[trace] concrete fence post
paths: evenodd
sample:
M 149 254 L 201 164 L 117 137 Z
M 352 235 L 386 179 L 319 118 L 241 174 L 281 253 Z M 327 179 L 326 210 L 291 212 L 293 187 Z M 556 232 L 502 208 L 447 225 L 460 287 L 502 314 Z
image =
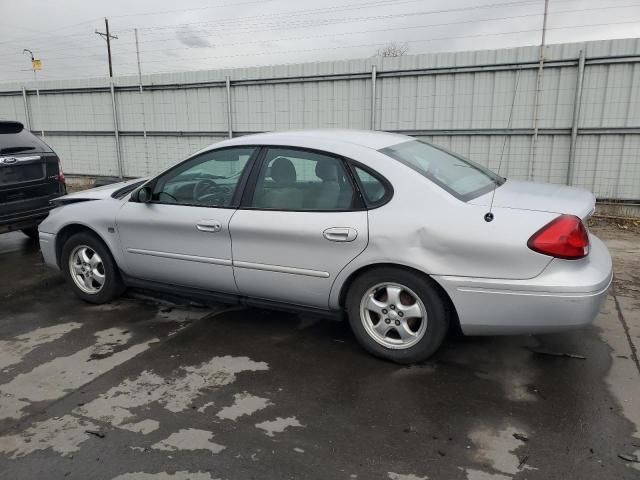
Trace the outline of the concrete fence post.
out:
M 225 79 L 226 96 L 227 104 L 227 115 L 228 137 L 229 139 L 233 138 L 232 114 L 231 91 L 231 85 L 230 76 L 226 76 Z
M 580 119 L 580 114 L 581 102 L 585 65 L 585 51 L 584 49 L 580 51 L 577 74 L 574 104 L 571 133 L 571 139 L 568 163 L 567 168 L 567 174 L 566 181 L 567 185 L 571 185 L 573 181 L 573 174 L 575 165 L 577 138 Z
M 376 84 L 377 74 L 376 65 L 372 65 L 371 78 L 372 85 L 371 92 L 371 108 L 370 129 L 372 130 L 376 130 Z
M 26 125 L 28 130 L 31 130 L 31 121 L 29 107 L 28 101 L 27 94 L 25 87 L 23 85 L 22 90 L 22 94 L 24 106 L 25 114 Z
M 119 178 L 122 179 L 124 178 L 123 165 L 122 161 L 120 144 L 119 131 L 116 100 L 115 95 L 115 90 L 113 80 L 110 80 L 110 90 L 112 107 L 115 144 L 117 164 L 118 174 Z

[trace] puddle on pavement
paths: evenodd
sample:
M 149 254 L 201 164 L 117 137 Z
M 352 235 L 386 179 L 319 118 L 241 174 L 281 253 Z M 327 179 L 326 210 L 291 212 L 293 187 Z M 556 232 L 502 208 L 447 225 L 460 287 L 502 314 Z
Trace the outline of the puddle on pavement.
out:
M 19 419 L 24 415 L 24 409 L 34 402 L 55 400 L 80 387 L 91 381 L 98 376 L 133 358 L 148 349 L 150 345 L 158 340 L 154 338 L 141 343 L 135 344 L 121 350 L 117 349 L 125 346 L 131 340 L 132 336 L 128 331 L 121 328 L 111 328 L 94 333 L 97 341 L 92 345 L 68 356 L 55 358 L 54 360 L 39 365 L 29 372 L 20 374 L 13 378 L 10 382 L 0 385 L 0 419 L 12 418 Z
M 30 353 L 39 346 L 59 339 L 70 332 L 82 326 L 82 324 L 77 322 L 68 322 L 52 326 L 39 328 L 17 336 L 11 340 L 0 340 L 0 369 L 21 363 L 26 355 Z
M 195 450 L 209 450 L 213 455 L 221 452 L 227 447 L 210 441 L 213 437 L 213 433 L 207 430 L 192 429 L 182 429 L 172 434 L 167 438 L 151 446 L 151 448 L 158 450 L 172 451 Z
M 264 430 L 267 436 L 274 437 L 276 433 L 280 433 L 284 432 L 287 428 L 292 427 L 299 427 L 303 428 L 304 426 L 298 421 L 296 417 L 289 417 L 285 418 L 277 417 L 275 420 L 267 421 L 256 424 L 255 426 L 260 429 Z
M 245 392 L 234 395 L 234 403 L 230 406 L 222 408 L 216 415 L 219 419 L 226 419 L 235 421 L 238 418 L 244 415 L 251 415 L 256 412 L 263 409 L 272 404 L 268 399 L 252 395 L 246 392 Z

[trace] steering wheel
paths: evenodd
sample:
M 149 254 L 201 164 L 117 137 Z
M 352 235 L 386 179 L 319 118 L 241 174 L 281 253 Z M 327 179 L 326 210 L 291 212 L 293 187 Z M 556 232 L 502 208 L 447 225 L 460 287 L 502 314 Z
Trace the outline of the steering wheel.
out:
M 178 202 L 178 199 L 173 195 L 167 192 L 162 191 L 158 193 L 158 198 L 161 199 L 161 196 L 164 195 L 170 197 L 171 200 L 177 202 Z
M 215 190 L 213 191 L 220 189 L 216 182 L 210 179 L 203 179 L 198 181 L 194 184 L 193 191 L 193 199 L 198 200 L 205 195 L 211 193 L 210 190 Z

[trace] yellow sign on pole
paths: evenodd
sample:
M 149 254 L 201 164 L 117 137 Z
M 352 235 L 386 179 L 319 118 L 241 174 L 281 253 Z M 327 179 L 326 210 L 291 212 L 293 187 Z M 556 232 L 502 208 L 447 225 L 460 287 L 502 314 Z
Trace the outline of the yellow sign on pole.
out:
M 32 59 L 32 67 L 34 71 L 40 71 L 42 67 L 41 60 L 39 59 Z

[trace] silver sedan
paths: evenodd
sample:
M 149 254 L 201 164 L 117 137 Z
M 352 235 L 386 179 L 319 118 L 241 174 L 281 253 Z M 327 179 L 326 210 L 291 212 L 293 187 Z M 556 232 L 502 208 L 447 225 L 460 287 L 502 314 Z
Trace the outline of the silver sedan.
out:
M 78 296 L 91 303 L 109 302 L 130 287 L 144 287 L 198 298 L 342 316 L 345 312 L 357 340 L 372 354 L 401 363 L 423 361 L 437 350 L 449 329 L 456 327 L 468 335 L 546 333 L 588 325 L 598 313 L 612 279 L 612 266 L 607 247 L 584 226 L 595 207 L 595 198 L 590 192 L 565 186 L 508 180 L 456 154 L 409 137 L 381 132 L 345 130 L 317 130 L 244 136 L 207 147 L 155 177 L 75 193 L 62 197 L 38 231 L 45 263 L 61 270 Z

